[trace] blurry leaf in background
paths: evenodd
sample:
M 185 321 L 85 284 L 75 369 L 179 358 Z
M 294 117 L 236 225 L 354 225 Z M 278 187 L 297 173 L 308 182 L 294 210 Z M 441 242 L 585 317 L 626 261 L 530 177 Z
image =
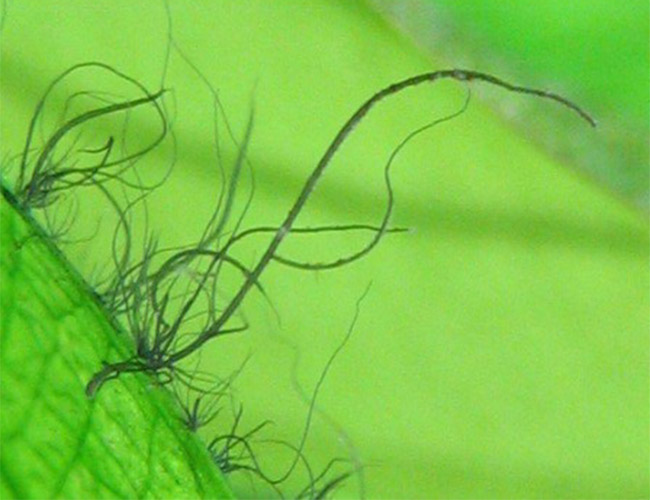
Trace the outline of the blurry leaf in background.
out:
M 550 116 L 540 105 L 533 110 L 500 109 L 531 136 L 542 142 L 553 154 L 558 155 L 621 197 L 646 212 L 650 207 L 650 168 L 649 164 L 650 118 L 650 4 L 644 0 L 633 0 L 623 3 L 600 0 L 526 2 L 483 0 L 460 2 L 449 0 L 419 0 L 404 2 L 393 0 L 368 0 L 372 5 L 435 57 L 442 57 L 452 66 L 480 69 L 554 90 L 577 100 L 597 118 L 599 135 L 584 138 L 571 132 L 566 125 L 565 116 Z M 553 129 L 544 126 L 551 118 Z

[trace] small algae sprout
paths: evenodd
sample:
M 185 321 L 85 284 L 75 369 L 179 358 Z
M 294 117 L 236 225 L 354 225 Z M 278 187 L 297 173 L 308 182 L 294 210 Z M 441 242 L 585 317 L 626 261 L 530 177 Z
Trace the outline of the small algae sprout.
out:
M 222 234 L 226 220 L 230 216 L 238 177 L 245 163 L 254 120 L 251 112 L 239 149 L 220 214 L 215 213 L 208 223 L 200 241 L 192 248 L 175 251 L 160 264 L 152 267 L 155 245 L 151 245 L 149 254 L 142 261 L 123 272 L 119 292 L 126 310 L 135 311 L 128 327 L 136 337 L 137 351 L 134 356 L 126 360 L 107 364 L 91 378 L 87 386 L 87 396 L 92 397 L 105 382 L 126 373 L 143 372 L 161 376 L 163 380 L 170 380 L 173 375 L 186 376 L 176 368 L 179 362 L 198 352 L 206 343 L 221 336 L 245 330 L 249 326 L 241 318 L 235 324 L 242 301 L 254 287 L 264 292 L 259 280 L 271 261 L 306 270 L 318 270 L 338 268 L 362 258 L 369 253 L 386 233 L 393 206 L 393 194 L 389 172 L 395 153 L 417 134 L 459 114 L 466 108 L 468 100 L 459 112 L 442 119 L 438 119 L 408 135 L 394 152 L 384 169 L 388 201 L 381 223 L 377 226 L 359 225 L 294 228 L 294 224 L 317 184 L 342 145 L 373 107 L 385 99 L 413 87 L 447 79 L 455 80 L 463 83 L 480 82 L 499 87 L 507 91 L 553 101 L 573 111 L 590 125 L 595 126 L 595 121 L 577 105 L 555 93 L 514 85 L 489 74 L 468 70 L 450 69 L 421 74 L 390 85 L 376 93 L 363 103 L 342 126 L 305 182 L 282 223 L 276 227 L 255 227 L 241 230 L 241 217 L 228 235 Z M 277 253 L 282 242 L 291 233 L 368 230 L 375 234 L 361 250 L 329 262 L 301 262 L 283 257 Z M 203 326 L 193 332 L 182 332 L 182 326 L 191 319 L 200 300 L 207 306 L 215 300 L 221 266 L 230 266 L 240 271 L 244 277 L 238 289 L 223 308 L 208 307 Z M 166 317 L 167 307 L 172 297 L 172 291 L 178 277 L 173 271 L 199 260 L 203 261 L 202 272 L 197 273 L 191 290 L 183 296 L 182 303 L 171 319 Z M 249 268 L 232 256 L 232 249 L 241 241 L 257 233 L 271 233 L 272 238 L 253 267 Z M 141 309 L 148 311 L 148 316 L 140 314 Z
M 57 226 L 52 210 L 62 198 L 81 188 L 95 188 L 117 218 L 113 238 L 110 273 L 95 288 L 99 300 L 111 316 L 119 321 L 135 342 L 132 355 L 126 359 L 104 363 L 90 379 L 85 388 L 87 397 L 94 398 L 105 383 L 128 373 L 147 373 L 159 384 L 169 384 L 179 404 L 186 428 L 193 433 L 224 415 L 223 409 L 229 400 L 233 423 L 208 441 L 208 449 L 216 465 L 224 474 L 243 473 L 256 477 L 281 497 L 288 477 L 300 466 L 307 472 L 307 483 L 298 493 L 296 498 L 322 498 L 332 493 L 347 477 L 362 470 L 359 460 L 332 459 L 321 472 L 314 472 L 304 453 L 319 391 L 331 365 L 349 338 L 360 308 L 345 338 L 327 362 L 311 395 L 296 387 L 309 408 L 298 445 L 276 441 L 294 454 L 288 468 L 276 477 L 265 471 L 257 458 L 254 440 L 270 423 L 266 421 L 242 431 L 243 408 L 231 399 L 230 388 L 241 368 L 225 380 L 189 367 L 187 362 L 201 355 L 202 347 L 213 339 L 246 330 L 249 326 L 240 306 L 253 288 L 270 301 L 261 280 L 271 262 L 306 271 L 328 270 L 343 267 L 367 256 L 387 234 L 405 230 L 389 226 L 395 202 L 390 172 L 397 156 L 413 138 L 466 112 L 470 103 L 472 83 L 493 85 L 506 91 L 552 101 L 574 112 L 593 127 L 596 122 L 578 106 L 555 93 L 514 85 L 486 73 L 454 69 L 421 74 L 393 84 L 372 95 L 343 124 L 305 182 L 283 221 L 276 226 L 243 224 L 255 190 L 249 191 L 244 208 L 238 215 L 235 209 L 244 175 L 254 173 L 247 154 L 254 128 L 254 114 L 251 110 L 240 141 L 232 131 L 216 91 L 170 37 L 169 48 L 177 52 L 208 89 L 213 99 L 214 125 L 221 189 L 214 208 L 198 239 L 191 245 L 162 248 L 145 223 L 143 243 L 136 256 L 131 213 L 137 205 L 146 208 L 147 197 L 167 179 L 175 160 L 175 140 L 165 99 L 174 92 L 163 87 L 153 93 L 138 81 L 99 61 L 75 65 L 56 77 L 36 106 L 22 153 L 11 161 L 18 165 L 11 192 L 2 184 L 3 194 L 24 211 L 44 212 L 47 233 L 56 239 L 65 235 L 75 212 L 64 214 L 64 223 Z M 294 224 L 341 147 L 377 104 L 408 89 L 441 80 L 454 80 L 467 87 L 467 97 L 457 111 L 433 120 L 407 134 L 395 147 L 383 167 L 386 201 L 380 223 L 299 227 Z M 360 249 L 327 261 L 301 261 L 278 254 L 281 243 L 290 235 L 332 234 L 339 232 L 363 232 L 371 235 Z M 103 73 L 122 85 L 123 92 L 81 91 L 66 98 L 55 129 L 48 132 L 44 117 L 50 95 L 71 76 L 86 72 Z M 145 156 L 161 146 L 170 136 L 174 147 L 167 171 L 155 182 L 146 183 L 138 167 Z M 133 125 L 133 113 L 152 113 L 158 125 L 152 134 L 133 142 L 128 141 Z M 252 267 L 241 261 L 235 250 L 243 243 L 264 234 L 269 238 Z M 220 119 L 238 150 L 227 170 L 223 164 L 217 130 Z M 234 273 L 241 278 L 233 293 L 225 292 L 224 276 Z M 124 200 L 119 198 L 109 183 L 116 183 Z M 350 468 L 339 472 L 341 463 Z M 360 497 L 364 494 L 360 476 Z
M 370 290 L 370 284 L 357 302 L 354 316 L 346 333 L 327 360 L 310 394 L 306 393 L 297 381 L 297 369 L 299 361 L 299 350 L 294 346 L 296 356 L 294 360 L 293 376 L 296 389 L 308 407 L 299 443 L 294 445 L 286 441 L 259 437 L 262 431 L 273 423 L 267 419 L 246 431 L 242 431 L 243 406 L 236 403 L 229 390 L 234 380 L 241 372 L 248 359 L 228 378 L 222 379 L 196 370 L 192 372 L 192 384 L 174 384 L 174 393 L 181 408 L 183 422 L 190 431 L 195 432 L 228 413 L 228 400 L 232 415 L 232 423 L 210 437 L 207 446 L 214 463 L 224 475 L 244 474 L 250 486 L 255 489 L 256 496 L 261 496 L 254 486 L 258 484 L 280 498 L 306 498 L 313 499 L 329 497 L 346 479 L 355 474 L 359 481 L 359 498 L 365 498 L 365 485 L 362 473 L 363 466 L 347 434 L 341 429 L 317 406 L 317 399 L 329 372 L 351 337 L 359 316 L 361 303 Z M 306 455 L 305 450 L 314 415 L 318 412 L 326 418 L 331 426 L 348 446 L 350 458 L 332 458 L 318 473 Z M 269 472 L 258 458 L 258 444 L 289 450 L 293 457 L 281 472 Z M 295 478 L 303 471 L 303 479 L 297 482 Z M 289 479 L 297 484 L 289 487 Z M 294 490 L 293 494 L 287 494 L 290 489 Z
M 390 85 L 371 96 L 344 123 L 306 180 L 283 221 L 277 226 L 244 227 L 244 218 L 252 200 L 253 188 L 249 193 L 244 210 L 232 221 L 241 178 L 246 168 L 252 169 L 247 155 L 254 124 L 254 112 L 250 113 L 241 141 L 236 140 L 217 94 L 206 79 L 176 44 L 170 34 L 168 55 L 174 49 L 211 91 L 215 116 L 220 115 L 238 149 L 228 177 L 217 150 L 222 184 L 215 210 L 205 225 L 202 235 L 192 246 L 160 249 L 155 237 L 145 232 L 140 259 L 134 259 L 130 212 L 167 179 L 175 158 L 175 150 L 168 170 L 159 181 L 146 185 L 136 167 L 141 159 L 160 145 L 169 134 L 174 140 L 164 96 L 167 90 L 150 91 L 141 83 L 110 66 L 99 62 L 78 63 L 61 74 L 51 83 L 38 103 L 28 129 L 24 149 L 17 159 L 18 169 L 13 188 L 13 200 L 25 210 L 46 210 L 67 193 L 77 188 L 95 187 L 118 216 L 112 250 L 113 273 L 98 293 L 109 312 L 120 318 L 135 341 L 135 352 L 130 358 L 106 364 L 92 376 L 86 387 L 87 397 L 93 397 L 104 383 L 125 373 L 148 372 L 164 384 L 178 377 L 188 383 L 191 375 L 178 364 L 195 354 L 208 342 L 218 337 L 246 330 L 248 325 L 240 310 L 241 303 L 253 288 L 268 297 L 260 280 L 271 261 L 307 271 L 339 268 L 365 257 L 387 233 L 402 231 L 389 227 L 394 201 L 390 170 L 394 160 L 404 146 L 416 136 L 463 113 L 469 105 L 471 83 L 478 82 L 498 87 L 510 92 L 548 100 L 566 107 L 594 127 L 596 122 L 577 105 L 555 93 L 514 85 L 489 74 L 469 70 L 449 69 L 421 74 Z M 467 99 L 457 112 L 430 122 L 407 135 L 393 151 L 383 169 L 387 198 L 383 216 L 378 225 L 358 224 L 311 227 L 293 227 L 319 181 L 344 143 L 378 103 L 411 88 L 440 80 L 455 80 L 468 87 Z M 373 234 L 361 250 L 324 262 L 301 262 L 278 254 L 280 245 L 288 235 L 342 232 L 365 231 Z M 65 100 L 58 127 L 48 134 L 44 125 L 45 105 L 52 92 L 73 74 L 91 71 L 105 73 L 127 90 L 121 93 L 78 91 Z M 154 114 L 160 125 L 152 137 L 130 144 L 127 138 L 133 113 L 142 109 Z M 248 266 L 236 257 L 234 249 L 245 240 L 266 233 L 270 240 L 253 266 Z M 226 297 L 219 281 L 226 268 L 243 276 L 237 290 Z M 135 189 L 138 194 L 122 204 L 105 184 L 116 181 L 122 190 Z M 88 125 L 103 126 L 110 131 L 99 138 Z M 91 133 L 92 146 L 80 146 Z M 117 117 L 109 128 L 103 120 Z M 78 112 L 76 104 L 82 101 L 86 104 Z M 215 117 L 215 134 L 218 150 L 217 121 Z
M 88 62 L 75 65 L 62 73 L 51 83 L 38 103 L 29 125 L 23 151 L 19 158 L 18 174 L 13 189 L 13 194 L 23 208 L 44 208 L 50 206 L 64 194 L 74 188 L 86 186 L 100 186 L 109 181 L 128 182 L 123 175 L 126 171 L 133 168 L 137 161 L 161 143 L 167 134 L 167 120 L 160 100 L 164 90 L 150 94 L 142 84 L 109 65 L 98 62 Z M 114 81 L 127 85 L 137 92 L 137 97 L 113 100 L 111 96 L 98 92 L 77 92 L 67 97 L 61 116 L 62 123 L 49 135 L 44 130 L 43 117 L 48 99 L 55 89 L 72 76 L 81 73 L 99 72 L 113 76 Z M 157 116 L 160 122 L 160 130 L 151 141 L 132 151 L 124 144 L 130 113 L 140 108 L 150 108 Z M 123 119 L 116 130 L 102 143 L 93 148 L 80 146 L 88 125 L 97 126 L 100 120 L 120 115 Z M 91 109 L 75 113 L 75 105 L 83 101 L 99 103 Z M 120 135 L 123 141 L 115 140 Z

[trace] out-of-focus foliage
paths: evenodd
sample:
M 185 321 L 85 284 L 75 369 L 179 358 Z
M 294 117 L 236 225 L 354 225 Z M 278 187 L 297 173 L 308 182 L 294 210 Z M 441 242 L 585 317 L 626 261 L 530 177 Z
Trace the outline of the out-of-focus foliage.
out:
M 373 5 L 434 56 L 441 56 L 452 65 L 477 67 L 559 90 L 565 94 L 579 96 L 581 104 L 589 108 L 599 122 L 599 136 L 588 138 L 572 134 L 561 117 L 554 116 L 550 128 L 543 110 L 516 112 L 511 108 L 501 110 L 568 164 L 644 211 L 650 210 L 650 78 L 650 4 L 643 0 L 635 0 L 621 4 L 604 0 L 521 2 L 485 0 L 462 2 L 443 0 L 422 0 L 407 2 L 388 0 L 369 0 Z

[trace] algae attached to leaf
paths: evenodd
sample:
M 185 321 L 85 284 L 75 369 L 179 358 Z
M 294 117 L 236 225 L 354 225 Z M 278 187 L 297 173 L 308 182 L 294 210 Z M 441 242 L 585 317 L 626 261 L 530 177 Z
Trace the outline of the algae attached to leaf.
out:
M 20 212 L 5 189 L 0 203 L 0 284 L 1 308 L 0 327 L 1 431 L 2 459 L 0 465 L 2 498 L 233 498 L 229 488 L 201 442 L 183 427 L 172 399 L 143 376 L 130 377 L 116 383 L 115 389 L 90 400 L 84 395 L 84 385 L 95 367 L 108 357 L 129 353 L 124 336 L 120 336 L 85 284 L 45 237 L 29 216 Z

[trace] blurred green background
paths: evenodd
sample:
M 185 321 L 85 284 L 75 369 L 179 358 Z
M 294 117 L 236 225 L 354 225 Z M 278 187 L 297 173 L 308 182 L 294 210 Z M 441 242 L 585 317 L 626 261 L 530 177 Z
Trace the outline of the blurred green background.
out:
M 402 4 L 386 2 L 284 2 L 171 3 L 174 37 L 218 91 L 239 138 L 253 104 L 257 115 L 249 157 L 255 169 L 256 189 L 248 224 L 277 224 L 337 129 L 366 97 L 383 86 L 417 73 L 445 67 L 472 66 L 524 84 L 556 90 L 589 109 L 601 124 L 595 131 L 561 109 L 476 85 L 469 111 L 460 118 L 417 138 L 395 163 L 396 212 L 392 222 L 415 230 L 388 238 L 366 260 L 338 271 L 307 274 L 272 266 L 263 281 L 281 317 L 281 325 L 264 301 L 252 295 L 244 305 L 251 332 L 214 343 L 203 352 L 203 365 L 224 374 L 239 365 L 249 351 L 254 355 L 237 382 L 237 397 L 244 403 L 246 425 L 272 418 L 274 436 L 297 441 L 307 409 L 291 386 L 292 344 L 302 353 L 298 376 L 310 388 L 351 321 L 356 301 L 372 280 L 353 337 L 329 375 L 318 403 L 349 435 L 364 463 L 369 498 L 638 498 L 649 496 L 649 320 L 647 196 L 648 162 L 648 7 L 644 1 L 621 5 L 588 2 L 525 4 L 518 2 L 426 2 Z M 2 37 L 2 155 L 19 152 L 36 100 L 55 75 L 75 63 L 91 60 L 108 62 L 156 89 L 165 61 L 167 19 L 161 2 L 44 3 L 33 0 L 6 4 Z M 400 138 L 418 126 L 461 107 L 464 88 L 446 83 L 405 93 L 372 114 L 340 154 L 299 220 L 299 225 L 378 221 L 383 210 L 382 166 Z M 188 243 L 198 238 L 218 191 L 209 93 L 179 58 L 172 59 L 166 86 L 174 89 L 179 161 L 169 181 L 151 202 L 152 223 L 165 243 Z M 360 247 L 357 237 L 288 239 L 282 253 L 316 261 Z M 318 464 L 348 451 L 333 428 L 320 418 L 312 429 L 307 454 Z M 70 256 L 89 273 L 112 234 L 99 234 L 94 247 L 70 248 Z M 261 457 L 269 463 L 288 458 L 269 445 Z M 152 170 L 168 163 L 164 149 L 149 159 Z M 441 25 L 446 37 L 438 45 L 422 37 L 437 34 Z M 247 263 L 261 254 L 261 246 L 248 248 Z M 354 480 L 340 494 L 358 496 Z M 226 140 L 226 157 L 232 159 L 237 149 Z
M 473 2 L 458 2 L 443 0 L 417 0 L 406 2 L 387 0 L 370 0 L 372 4 L 419 45 L 434 55 L 440 55 L 458 65 L 500 72 L 518 79 L 527 79 L 570 96 L 579 94 L 581 103 L 598 118 L 600 129 L 594 140 L 576 137 L 563 119 L 552 118 L 552 128 L 544 117 L 532 121 L 529 114 L 500 107 L 518 126 L 534 132 L 536 139 L 556 155 L 570 160 L 568 164 L 584 175 L 611 190 L 618 196 L 647 211 L 650 206 L 650 177 L 648 139 L 650 132 L 649 3 L 637 0 L 620 4 L 603 0 L 580 0 L 567 3 L 550 1 L 540 5 L 509 1 L 478 0 Z

